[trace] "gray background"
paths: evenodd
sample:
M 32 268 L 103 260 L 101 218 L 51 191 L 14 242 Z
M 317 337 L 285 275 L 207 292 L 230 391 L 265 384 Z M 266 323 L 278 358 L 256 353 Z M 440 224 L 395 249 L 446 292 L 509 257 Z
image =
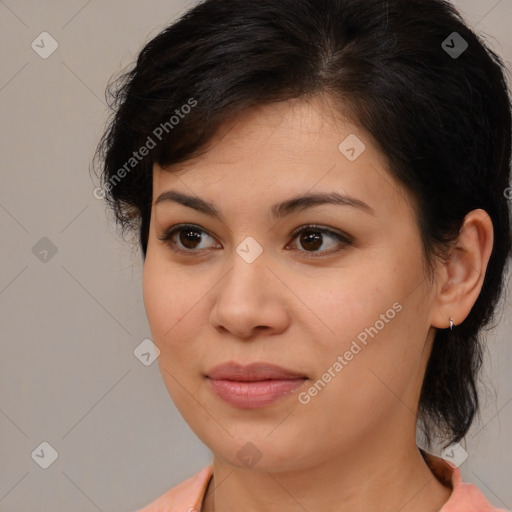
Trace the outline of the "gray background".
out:
M 1 157 L 0 222 L 2 234 L 0 276 L 1 360 L 0 375 L 0 512 L 29 511 L 135 511 L 210 462 L 210 454 L 184 423 L 168 396 L 155 363 L 145 367 L 132 352 L 150 334 L 145 315 L 141 287 L 142 260 L 137 248 L 122 242 L 101 201 L 94 198 L 89 165 L 106 120 L 104 92 L 108 78 L 132 61 L 145 42 L 194 3 L 175 0 L 54 0 L 50 1 L 0 0 L 0 105 L 2 120 Z M 466 447 L 470 457 L 460 466 L 465 480 L 476 484 L 496 506 L 512 509 L 512 389 L 511 304 L 508 296 L 496 329 L 488 333 L 489 351 L 485 366 L 482 420 L 472 428 Z M 455 2 L 471 26 L 488 37 L 489 44 L 501 54 L 509 66 L 512 59 L 512 0 L 467 0 Z M 43 30 L 49 32 L 60 44 L 48 59 L 41 58 L 30 45 Z M 58 451 L 58 459 L 46 470 L 38 465 L 33 452 L 45 440 Z M 58 252 L 41 253 L 49 244 L 40 238 L 49 238 Z

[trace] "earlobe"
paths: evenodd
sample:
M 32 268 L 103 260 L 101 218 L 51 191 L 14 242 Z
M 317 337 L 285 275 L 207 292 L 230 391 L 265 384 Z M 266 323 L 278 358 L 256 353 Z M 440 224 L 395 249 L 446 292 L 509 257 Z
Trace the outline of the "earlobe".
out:
M 468 213 L 460 230 L 459 236 L 449 254 L 443 261 L 438 276 L 438 284 L 432 318 L 432 326 L 440 328 L 450 328 L 463 322 L 471 310 L 479 295 L 482 287 L 493 245 L 493 229 L 492 222 L 486 211 L 478 209 Z

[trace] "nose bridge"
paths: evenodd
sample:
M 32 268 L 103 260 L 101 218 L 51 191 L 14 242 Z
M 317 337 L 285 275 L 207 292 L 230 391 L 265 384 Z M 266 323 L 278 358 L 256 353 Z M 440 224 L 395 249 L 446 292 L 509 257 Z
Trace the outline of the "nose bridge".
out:
M 261 261 L 264 251 L 263 247 L 255 238 L 251 236 L 247 236 L 239 243 L 235 250 L 236 253 L 246 264 L 251 265 L 259 260 Z
M 236 246 L 231 258 L 231 263 L 232 267 L 228 277 L 227 275 L 229 287 L 239 291 L 244 294 L 250 291 L 255 292 L 251 294 L 253 297 L 265 291 L 267 279 L 265 274 L 269 272 L 267 268 L 268 259 L 262 246 L 252 237 L 247 237 Z M 245 299 L 251 299 L 247 296 L 244 296 Z
M 238 337 L 243 338 L 250 337 L 256 327 L 270 327 L 272 331 L 283 329 L 288 321 L 285 307 L 279 307 L 278 290 L 273 287 L 281 285 L 268 268 L 269 261 L 263 249 L 255 240 L 246 239 L 236 247 L 229 261 L 230 270 L 219 285 L 211 319 L 213 325 L 217 328 L 221 327 Z

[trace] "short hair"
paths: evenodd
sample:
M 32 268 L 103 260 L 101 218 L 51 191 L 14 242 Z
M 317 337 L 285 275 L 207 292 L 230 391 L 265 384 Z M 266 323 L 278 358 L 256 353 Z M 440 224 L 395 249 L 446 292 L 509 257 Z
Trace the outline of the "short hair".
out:
M 477 381 L 483 358 L 482 330 L 494 316 L 504 284 L 511 248 L 509 191 L 511 155 L 511 103 L 502 60 L 466 24 L 453 6 L 444 0 L 211 0 L 198 3 L 146 44 L 138 56 L 135 65 L 110 82 L 107 88 L 112 115 L 96 151 L 95 161 L 101 161 L 101 178 L 106 200 L 124 236 L 128 232 L 137 233 L 145 260 L 151 213 L 153 163 L 164 167 L 199 156 L 224 122 L 253 107 L 295 99 L 308 99 L 325 93 L 334 100 L 340 112 L 366 131 L 389 162 L 391 173 L 413 198 L 427 268 L 455 241 L 467 213 L 480 208 L 488 212 L 494 227 L 494 243 L 481 291 L 466 320 L 452 330 L 437 329 L 420 396 L 418 418 L 429 447 L 434 436 L 456 443 L 466 435 L 479 408 Z

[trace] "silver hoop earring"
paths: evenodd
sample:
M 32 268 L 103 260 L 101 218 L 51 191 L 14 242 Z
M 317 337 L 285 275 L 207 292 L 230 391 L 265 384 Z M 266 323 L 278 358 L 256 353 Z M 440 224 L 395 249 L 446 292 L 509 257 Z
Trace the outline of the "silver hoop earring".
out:
M 450 330 L 453 330 L 453 324 L 454 326 L 453 319 L 454 318 L 450 318 L 449 322 L 450 326 L 449 325 Z

